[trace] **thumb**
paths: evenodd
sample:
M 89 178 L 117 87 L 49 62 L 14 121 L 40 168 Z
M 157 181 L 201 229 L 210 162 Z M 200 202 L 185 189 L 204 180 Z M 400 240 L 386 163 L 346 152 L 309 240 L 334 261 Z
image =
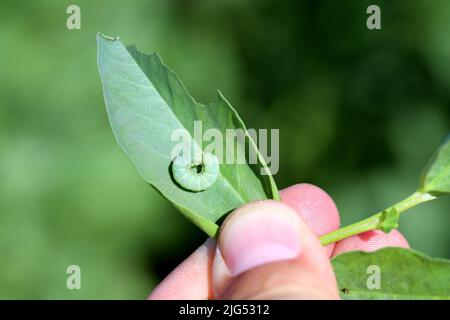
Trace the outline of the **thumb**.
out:
M 250 203 L 234 211 L 223 223 L 213 264 L 212 273 L 214 296 L 219 299 L 335 299 L 339 298 L 335 279 L 328 256 L 317 238 L 300 217 L 294 209 L 278 201 L 268 200 Z

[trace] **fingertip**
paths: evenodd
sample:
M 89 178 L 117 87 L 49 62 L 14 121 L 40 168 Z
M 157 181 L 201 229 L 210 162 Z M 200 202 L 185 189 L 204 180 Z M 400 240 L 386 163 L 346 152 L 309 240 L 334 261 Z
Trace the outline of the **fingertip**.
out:
M 322 189 L 314 185 L 306 183 L 302 183 L 291 186 L 282 190 L 280 193 L 282 201 L 292 207 L 300 214 L 316 235 L 320 236 L 339 228 L 340 220 L 338 210 L 332 198 Z
M 223 256 L 225 263 L 232 274 L 236 275 L 263 264 L 275 261 L 296 258 L 300 253 L 301 248 L 300 241 L 300 219 L 293 209 L 281 202 L 270 200 L 258 201 L 247 204 L 234 211 L 223 223 L 219 237 L 219 249 Z
M 279 201 L 266 200 L 253 202 L 239 208 L 229 215 L 223 223 L 219 236 L 217 249 L 213 265 L 214 296 L 220 297 L 229 285 L 235 281 L 240 275 L 263 266 L 282 261 L 290 261 L 298 268 L 306 272 L 310 272 L 328 283 L 331 288 L 335 288 L 335 281 L 328 255 L 323 249 L 318 238 L 293 208 Z
M 369 252 L 375 251 L 382 248 L 387 247 L 395 247 L 410 248 L 409 244 L 403 235 L 397 230 L 393 230 L 387 234 L 382 231 L 378 230 L 374 230 L 365 232 L 342 240 L 336 243 L 333 254 L 333 256 L 346 252 L 350 251 L 359 250 Z
M 339 228 L 340 224 L 340 218 L 338 210 L 332 198 L 321 188 L 311 184 L 306 183 L 302 183 L 291 186 L 280 191 L 280 194 L 282 201 L 291 207 L 296 210 L 315 234 L 319 236 L 323 235 Z M 333 251 L 334 245 L 328 245 L 326 249 L 330 256 Z

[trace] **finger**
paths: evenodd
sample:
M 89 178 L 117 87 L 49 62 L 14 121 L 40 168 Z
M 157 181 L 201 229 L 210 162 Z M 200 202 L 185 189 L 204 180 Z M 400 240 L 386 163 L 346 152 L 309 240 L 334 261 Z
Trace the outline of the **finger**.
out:
M 382 231 L 378 230 L 373 230 L 367 232 L 344 239 L 336 243 L 334 251 L 333 256 L 349 251 L 358 250 L 370 252 L 380 249 L 384 247 L 398 247 L 409 248 L 409 244 L 402 234 L 398 230 L 393 230 L 387 234 Z
M 326 192 L 320 188 L 310 184 L 305 183 L 301 184 L 297 184 L 284 189 L 280 193 L 282 201 L 296 210 L 311 229 L 317 236 L 323 235 L 339 228 L 340 224 L 340 220 L 339 213 L 335 204 L 331 197 Z M 334 243 L 326 247 L 329 256 L 331 256 L 334 248 Z
M 228 286 L 220 298 L 228 300 L 328 300 L 335 300 L 339 299 L 337 289 L 326 284 L 323 279 L 316 274 L 304 269 L 298 267 L 294 261 L 282 261 L 268 264 L 257 267 L 238 276 Z
M 213 277 L 214 297 L 219 298 L 326 298 L 338 298 L 335 280 L 327 254 L 320 244 L 318 239 L 294 209 L 278 201 L 267 200 L 250 203 L 239 208 L 227 217 L 222 226 L 220 233 L 213 265 Z M 279 262 L 274 267 L 273 262 Z
M 149 299 L 205 299 L 210 296 L 211 288 L 211 284 L 209 280 L 210 268 L 208 267 L 211 263 L 214 252 L 214 242 L 210 241 L 201 246 L 166 277 L 154 290 L 149 297 Z M 324 191 L 318 187 L 310 184 L 296 184 L 280 191 L 282 201 L 296 210 L 318 236 L 339 228 L 339 216 L 338 211 L 331 197 Z M 331 254 L 334 244 L 327 247 L 328 252 Z M 216 263 L 217 267 L 224 264 Z M 226 272 L 218 272 L 222 275 Z
M 195 251 L 169 274 L 153 291 L 148 298 L 152 300 L 164 300 L 168 299 L 175 300 L 204 300 L 212 297 L 210 284 L 211 266 L 216 245 L 214 239 L 209 239 Z

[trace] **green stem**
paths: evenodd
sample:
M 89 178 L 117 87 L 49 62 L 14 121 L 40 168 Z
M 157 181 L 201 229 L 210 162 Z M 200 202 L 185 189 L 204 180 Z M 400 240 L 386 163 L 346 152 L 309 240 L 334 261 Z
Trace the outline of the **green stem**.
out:
M 381 221 L 381 217 L 383 212 L 383 211 L 377 213 L 370 217 L 345 227 L 339 229 L 324 235 L 320 237 L 321 244 L 324 246 L 338 241 L 357 234 L 368 231 L 377 229 Z M 437 198 L 429 194 L 419 191 L 417 191 L 410 196 L 403 200 L 386 209 L 387 210 L 394 208 L 400 213 L 401 213 L 419 204 Z

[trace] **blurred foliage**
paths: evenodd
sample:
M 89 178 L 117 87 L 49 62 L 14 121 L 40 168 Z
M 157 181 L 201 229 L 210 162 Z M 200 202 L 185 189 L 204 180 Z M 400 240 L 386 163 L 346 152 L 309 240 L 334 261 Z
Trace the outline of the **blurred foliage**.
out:
M 372 1 L 227 0 L 81 1 L 54 1 L 1 1 L 0 6 L 0 252 L 0 298 L 144 298 L 158 281 L 206 238 L 144 182 L 115 142 L 106 116 L 96 64 L 95 32 L 120 36 L 126 44 L 135 44 L 145 52 L 157 51 L 182 78 L 194 97 L 203 102 L 213 99 L 217 88 L 221 89 L 242 115 L 250 128 L 280 128 L 280 173 L 275 177 L 280 187 L 300 182 L 309 182 L 321 186 L 333 196 L 340 210 L 344 225 L 384 208 L 414 191 L 420 170 L 450 127 L 450 2 L 446 0 L 376 1 L 382 11 L 382 31 L 369 31 L 366 27 L 366 8 Z M 450 258 L 449 199 L 443 198 L 415 209 L 400 220 L 400 229 L 407 237 L 412 247 L 433 256 Z M 66 267 L 72 264 L 80 265 L 82 274 L 82 290 L 66 290 Z M 69 31 L 66 27 L 66 7 L 76 3 L 81 7 L 82 29 Z

